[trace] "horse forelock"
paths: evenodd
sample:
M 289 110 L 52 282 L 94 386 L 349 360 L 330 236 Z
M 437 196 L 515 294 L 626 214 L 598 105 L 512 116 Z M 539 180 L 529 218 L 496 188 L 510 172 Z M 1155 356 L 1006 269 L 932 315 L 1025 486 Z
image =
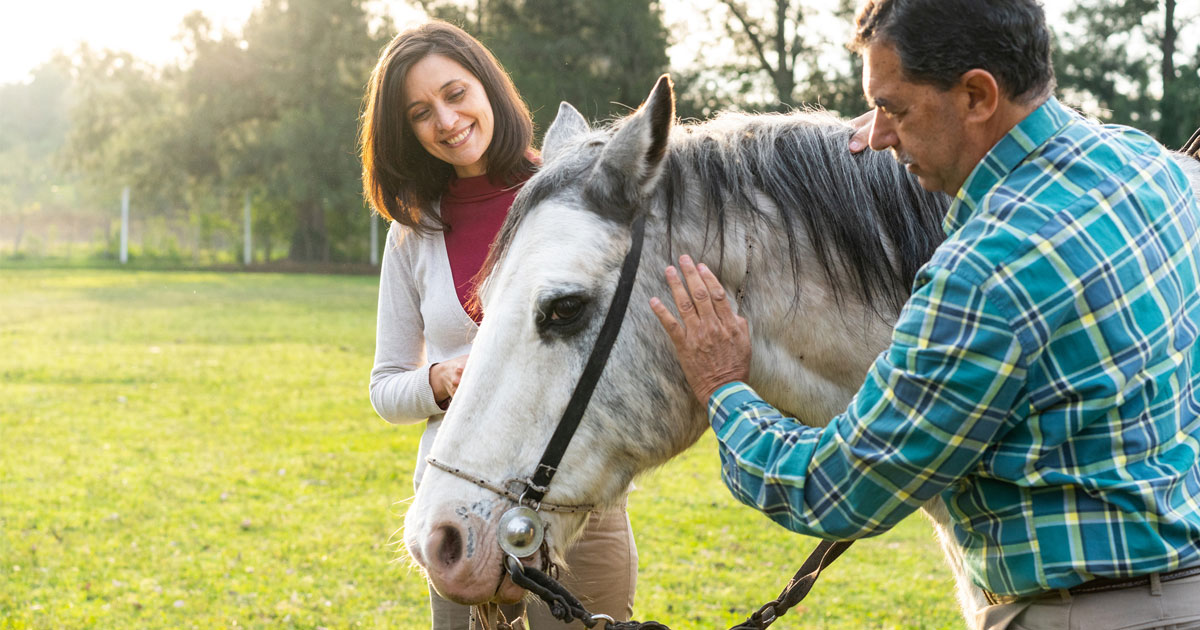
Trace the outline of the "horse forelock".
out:
M 671 135 L 661 181 L 650 198 L 641 203 L 665 220 L 669 234 L 682 225 L 702 221 L 706 236 L 713 229 L 723 259 L 729 221 L 774 219 L 786 239 L 792 271 L 798 278 L 802 264 L 816 264 L 838 297 L 850 290 L 877 313 L 894 315 L 908 296 L 914 276 L 944 237 L 940 226 L 950 198 L 926 191 L 890 155 L 869 151 L 852 155 L 846 148 L 852 129 L 844 122 L 825 112 L 809 111 L 784 114 L 724 114 L 709 121 L 676 126 Z M 480 275 L 488 274 L 507 251 L 523 219 L 542 202 L 559 195 L 613 222 L 629 220 L 629 187 L 586 185 L 595 174 L 602 149 L 622 120 L 605 129 L 585 135 L 529 180 L 517 197 Z M 815 260 L 802 261 L 803 243 L 815 254 Z M 773 214 L 762 206 L 763 198 L 776 208 Z

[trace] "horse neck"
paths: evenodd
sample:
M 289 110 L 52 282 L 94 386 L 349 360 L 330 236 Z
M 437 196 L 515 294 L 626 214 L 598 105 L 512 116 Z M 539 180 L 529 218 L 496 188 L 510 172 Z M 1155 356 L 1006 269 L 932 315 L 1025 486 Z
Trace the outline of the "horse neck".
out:
M 746 208 L 726 206 L 723 230 L 716 219 L 718 209 L 699 198 L 688 198 L 686 207 L 677 209 L 672 218 L 670 238 L 656 238 L 658 245 L 650 256 L 661 260 L 686 254 L 709 265 L 733 299 L 739 312 L 750 321 L 753 348 L 750 384 L 767 400 L 809 424 L 820 425 L 844 410 L 875 356 L 886 346 L 892 325 L 852 293 L 832 288 L 811 253 L 806 237 L 799 239 L 800 269 L 792 268 L 787 236 L 779 226 L 775 208 L 765 199 L 756 199 L 761 216 Z

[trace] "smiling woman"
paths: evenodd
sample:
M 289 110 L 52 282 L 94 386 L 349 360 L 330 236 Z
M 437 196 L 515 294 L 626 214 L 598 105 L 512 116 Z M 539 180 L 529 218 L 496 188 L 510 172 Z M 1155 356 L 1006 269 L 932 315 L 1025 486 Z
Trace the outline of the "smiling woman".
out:
M 432 156 L 453 166 L 456 176 L 460 178 L 472 177 L 486 174 L 487 168 L 485 153 L 491 142 L 493 134 L 492 109 L 483 85 L 463 66 L 440 54 L 431 54 L 414 64 L 406 79 L 405 90 L 408 101 L 405 111 L 413 131 L 422 147 Z
M 369 392 L 374 409 L 392 423 L 425 422 L 414 482 L 419 484 L 423 476 L 445 474 L 441 468 L 426 469 L 425 457 L 456 392 L 483 314 L 470 307 L 475 279 L 520 187 L 532 175 L 537 157 L 531 147 L 532 125 L 529 112 L 504 70 L 481 44 L 459 28 L 436 20 L 398 35 L 384 51 L 370 81 L 360 135 L 364 193 L 377 212 L 393 221 L 381 273 L 375 361 Z M 586 601 L 589 609 L 622 620 L 631 616 L 638 561 L 632 533 L 623 504 L 619 509 L 591 515 L 580 541 L 566 554 L 563 581 Z M 470 609 L 450 601 L 468 599 L 464 592 L 482 590 L 499 600 L 514 601 L 512 584 L 502 591 L 498 558 L 494 575 L 464 574 L 436 585 L 443 598 L 430 589 L 434 629 L 467 629 Z M 567 296 L 557 296 L 544 310 L 548 326 L 568 325 L 586 305 Z M 530 629 L 563 627 L 540 602 L 527 612 Z M 469 540 L 459 540 L 456 554 L 466 557 L 485 553 Z M 459 453 L 454 464 L 471 468 L 471 453 Z M 506 617 L 522 614 L 521 605 L 500 608 Z

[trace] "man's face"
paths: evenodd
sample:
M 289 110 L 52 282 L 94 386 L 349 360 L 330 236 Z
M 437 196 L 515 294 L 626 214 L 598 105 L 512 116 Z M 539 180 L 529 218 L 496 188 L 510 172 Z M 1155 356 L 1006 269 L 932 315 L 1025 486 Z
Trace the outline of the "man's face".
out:
M 956 194 L 973 167 L 973 163 L 964 164 L 964 122 L 961 108 L 963 95 L 952 89 L 945 91 L 931 85 L 911 82 L 905 79 L 899 56 L 892 45 L 876 41 L 864 51 L 863 85 L 868 102 L 874 105 L 876 113 L 868 144 L 875 150 L 890 148 L 898 161 L 917 177 L 920 184 L 928 190 Z

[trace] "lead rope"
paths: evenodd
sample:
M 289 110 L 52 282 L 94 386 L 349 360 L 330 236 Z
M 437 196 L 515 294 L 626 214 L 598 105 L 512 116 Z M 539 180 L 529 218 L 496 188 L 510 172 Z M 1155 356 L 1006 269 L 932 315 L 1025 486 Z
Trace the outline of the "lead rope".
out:
M 1197 129 L 1180 150 L 1181 153 L 1188 155 L 1200 161 L 1200 129 Z
M 578 619 L 588 628 L 593 628 L 602 620 L 606 622 L 605 630 L 671 630 L 667 625 L 654 621 L 641 622 L 635 621 L 618 622 L 605 615 L 596 615 L 588 612 L 581 602 L 552 577 L 537 569 L 524 566 L 514 558 L 505 559 L 505 569 L 515 584 L 535 594 L 547 604 L 553 616 L 567 624 Z M 777 598 L 766 603 L 740 624 L 733 626 L 728 630 L 763 630 L 805 598 L 819 577 L 822 570 L 832 564 L 854 541 L 821 541 L 782 591 Z

